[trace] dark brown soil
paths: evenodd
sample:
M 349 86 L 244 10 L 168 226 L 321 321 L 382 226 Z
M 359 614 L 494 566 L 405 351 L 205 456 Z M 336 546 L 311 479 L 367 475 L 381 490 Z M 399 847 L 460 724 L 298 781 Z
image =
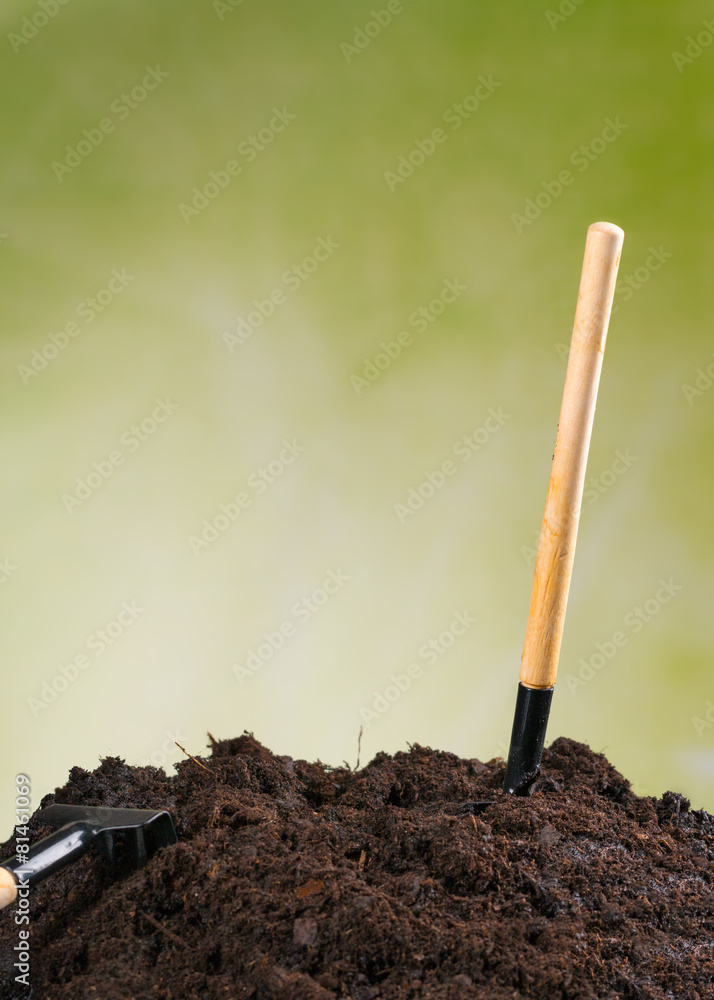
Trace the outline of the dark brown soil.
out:
M 609 1000 L 714 998 L 714 818 L 670 791 L 661 800 L 637 797 L 605 757 L 576 742 L 560 738 L 545 753 L 542 777 L 529 798 L 502 795 L 503 760 L 480 763 L 418 746 L 392 757 L 382 753 L 357 772 L 274 756 L 249 734 L 212 744 L 204 769 L 188 758 L 171 778 L 153 767 L 135 768 L 109 757 L 92 773 L 74 767 L 67 785 L 42 801 L 171 809 L 181 842 L 158 853 L 144 870 L 111 869 L 95 851 L 32 890 L 31 959 L 34 1000 L 405 1000 L 511 1000 L 515 998 Z M 28 989 L 14 985 L 12 949 L 19 939 L 11 910 L 0 912 L 0 1000 L 29 997 Z M 477 799 L 496 800 L 480 817 L 460 806 Z M 33 836 L 50 832 L 32 819 Z M 9 839 L 0 857 L 14 852 Z

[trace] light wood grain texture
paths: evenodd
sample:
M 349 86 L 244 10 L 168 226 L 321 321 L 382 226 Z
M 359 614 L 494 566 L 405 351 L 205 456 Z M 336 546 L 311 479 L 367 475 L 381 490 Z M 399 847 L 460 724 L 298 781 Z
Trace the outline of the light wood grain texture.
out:
M 620 228 L 612 224 L 600 222 L 589 227 L 553 461 L 535 568 L 529 615 L 521 664 L 520 682 L 530 688 L 547 688 L 555 685 L 574 558 L 588 455 L 603 357 L 624 234 Z
M 15 899 L 17 895 L 17 884 L 14 875 L 5 868 L 0 867 L 0 909 L 10 905 Z

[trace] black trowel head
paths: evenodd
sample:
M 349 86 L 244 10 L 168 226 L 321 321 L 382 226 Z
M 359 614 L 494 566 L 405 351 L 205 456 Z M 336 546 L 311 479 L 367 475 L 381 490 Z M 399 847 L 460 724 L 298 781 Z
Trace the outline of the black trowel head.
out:
M 36 813 L 37 819 L 57 829 L 69 824 L 82 823 L 96 839 L 97 846 L 105 857 L 112 863 L 117 860 L 117 836 L 123 842 L 126 855 L 135 867 L 142 867 L 158 849 L 176 843 L 178 839 L 171 816 L 166 810 L 98 807 L 64 804 L 53 804 Z
M 0 865 L 0 910 L 15 899 L 19 887 L 32 886 L 56 871 L 77 860 L 94 844 L 111 864 L 127 861 L 134 867 L 142 867 L 156 851 L 176 843 L 178 839 L 172 818 L 166 810 L 100 807 L 63 804 L 53 804 L 37 812 L 36 817 L 43 823 L 55 828 L 55 832 L 32 845 L 26 854 L 9 858 Z

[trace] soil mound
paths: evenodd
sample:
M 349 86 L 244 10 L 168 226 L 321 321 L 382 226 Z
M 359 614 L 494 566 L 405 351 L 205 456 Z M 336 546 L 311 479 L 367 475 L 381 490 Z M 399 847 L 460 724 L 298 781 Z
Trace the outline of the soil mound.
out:
M 67 784 L 41 802 L 170 809 L 180 842 L 159 852 L 144 869 L 110 868 L 95 850 L 31 891 L 31 974 L 34 1000 L 458 1000 L 707 1000 L 714 997 L 714 818 L 671 791 L 658 799 L 637 797 L 605 757 L 570 739 L 558 738 L 544 754 L 542 774 L 529 798 L 503 795 L 504 762 L 468 760 L 417 745 L 393 756 L 382 753 L 359 771 L 276 756 L 247 734 L 211 744 L 208 757 L 178 763 L 176 775 L 107 757 L 93 773 L 73 767 Z M 0 999 L 18 1000 L 31 994 L 13 980 L 18 931 L 11 907 L 0 913 Z M 467 804 L 480 799 L 494 800 L 486 811 L 476 816 Z M 32 817 L 31 839 L 52 832 Z M 0 858 L 15 853 L 12 837 L 0 849 Z

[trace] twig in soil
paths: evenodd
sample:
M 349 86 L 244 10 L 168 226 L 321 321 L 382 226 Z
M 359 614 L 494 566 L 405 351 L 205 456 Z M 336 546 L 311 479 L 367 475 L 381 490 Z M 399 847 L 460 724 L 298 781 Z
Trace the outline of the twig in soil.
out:
M 186 749 L 175 741 L 176 744 L 182 752 L 199 766 L 206 770 L 210 773 L 214 773 L 211 768 L 203 764 L 185 750 Z
M 354 768 L 345 760 L 343 761 L 345 768 L 349 771 L 353 773 L 359 769 L 360 759 L 360 754 L 361 740 L 363 731 L 363 727 L 361 725 L 359 732 L 358 740 L 357 757 L 357 761 Z
M 139 910 L 140 915 L 146 919 L 151 925 L 185 948 L 189 947 L 187 943 L 180 937 L 165 927 L 157 920 L 142 910 Z

